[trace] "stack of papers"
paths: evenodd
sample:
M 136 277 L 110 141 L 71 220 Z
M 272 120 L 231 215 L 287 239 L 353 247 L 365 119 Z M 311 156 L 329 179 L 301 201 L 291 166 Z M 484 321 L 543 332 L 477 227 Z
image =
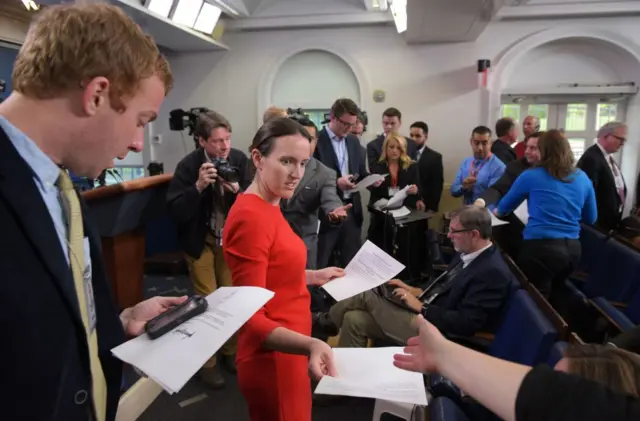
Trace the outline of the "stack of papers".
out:
M 193 318 L 153 341 L 145 334 L 131 340 L 113 349 L 112 353 L 121 360 L 130 364 L 160 385 L 166 391 L 171 394 L 179 392 L 208 359 L 255 313 L 275 295 L 272 291 L 256 287 L 222 287 L 207 297 L 208 307 L 204 313 Z
M 333 280 L 323 285 L 323 287 L 336 301 L 340 301 L 376 287 L 390 280 L 403 270 L 405 266 L 396 260 L 374 244 L 367 240 L 358 252 L 349 263 L 345 269 L 345 276 Z
M 403 370 L 393 366 L 393 354 L 403 353 L 402 347 L 384 347 L 380 348 L 337 348 L 333 350 L 338 377 L 323 376 L 314 392 L 320 394 L 337 395 L 370 398 L 420 405 L 427 405 L 427 396 L 422 374 Z

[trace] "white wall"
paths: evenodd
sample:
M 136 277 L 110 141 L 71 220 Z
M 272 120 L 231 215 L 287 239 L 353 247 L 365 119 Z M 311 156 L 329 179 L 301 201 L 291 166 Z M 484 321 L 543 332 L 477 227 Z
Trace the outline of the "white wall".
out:
M 506 88 L 515 88 L 537 86 L 551 87 L 557 83 L 584 83 L 588 84 L 626 82 L 635 80 L 639 76 L 631 71 L 635 68 L 629 59 L 628 54 L 603 42 L 595 40 L 573 39 L 564 39 L 543 45 L 529 52 L 525 59 L 518 62 L 510 78 L 502 86 Z
M 153 129 L 164 134 L 164 142 L 155 150 L 154 157 L 165 162 L 165 169 L 170 171 L 184 154 L 175 133 L 168 134 L 167 111 L 177 107 L 207 106 L 225 114 L 234 125 L 233 144 L 245 151 L 257 128 L 258 116 L 268 104 L 264 104 L 265 78 L 286 57 L 308 45 L 313 49 L 320 44 L 348 60 L 359 79 L 365 109 L 370 115 L 369 138 L 381 130 L 380 115 L 386 107 L 394 106 L 402 110 L 405 129 L 415 120 L 425 120 L 430 126 L 430 145 L 444 155 L 446 182 L 452 179 L 461 159 L 469 154 L 468 137 L 474 125 L 489 123 L 488 96 L 477 89 L 476 60 L 487 58 L 494 61 L 519 40 L 546 29 L 579 25 L 586 28 L 604 28 L 631 39 L 640 38 L 639 18 L 605 18 L 594 20 L 571 20 L 500 22 L 492 23 L 475 43 L 406 46 L 393 27 L 370 27 L 321 30 L 227 33 L 225 40 L 232 50 L 224 53 L 183 55 L 171 57 L 170 61 L 178 78 L 175 89 L 167 100 L 162 117 Z M 580 42 L 577 60 L 566 51 L 572 46 L 565 42 L 549 48 L 558 50 L 553 58 L 540 59 L 548 71 L 527 71 L 525 66 L 510 73 L 516 75 L 521 71 L 530 84 L 549 84 L 556 76 L 567 79 L 583 71 L 598 76 L 610 71 L 610 65 L 597 63 L 594 71 L 590 66 L 598 56 L 592 47 Z M 371 96 L 374 89 L 386 90 L 387 96 L 385 103 L 374 103 Z M 607 60 L 617 53 L 604 50 L 603 57 Z M 635 166 L 629 173 L 637 173 Z M 511 81 L 521 79 L 514 75 Z
M 29 24 L 9 18 L 3 15 L 0 15 L 0 41 L 4 41 L 13 43 L 22 44 L 26 36 Z
M 350 66 L 339 57 L 326 51 L 316 50 L 311 50 L 296 54 L 286 60 L 280 68 L 273 82 L 269 103 L 282 107 L 314 109 L 328 109 L 335 99 L 341 97 L 349 97 L 360 103 L 360 89 L 358 81 Z

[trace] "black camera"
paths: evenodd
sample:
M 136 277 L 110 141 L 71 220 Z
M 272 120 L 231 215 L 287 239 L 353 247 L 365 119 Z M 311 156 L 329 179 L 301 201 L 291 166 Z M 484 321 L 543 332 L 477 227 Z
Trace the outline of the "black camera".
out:
M 200 107 L 196 108 L 191 108 L 188 112 L 181 109 L 177 109 L 170 111 L 169 124 L 170 130 L 175 131 L 182 131 L 188 128 L 190 136 L 194 134 L 196 123 L 200 115 L 209 112 L 210 110 L 204 107 Z
M 218 175 L 224 180 L 230 183 L 234 183 L 239 181 L 240 179 L 239 169 L 231 165 L 226 159 L 222 158 L 216 158 L 208 160 L 214 165 Z

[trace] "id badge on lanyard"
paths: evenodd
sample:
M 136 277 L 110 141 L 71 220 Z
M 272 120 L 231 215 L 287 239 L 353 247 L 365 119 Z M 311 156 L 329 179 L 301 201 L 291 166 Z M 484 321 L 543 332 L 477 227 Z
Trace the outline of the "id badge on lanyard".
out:
M 480 171 L 483 167 L 488 161 L 492 155 L 488 155 L 480 164 L 476 169 L 475 166 L 475 160 L 472 160 L 470 166 L 470 173 L 469 175 L 473 177 L 477 177 Z
M 388 189 L 388 193 L 390 197 L 393 197 L 397 192 L 398 194 L 399 189 L 398 187 L 389 187 Z

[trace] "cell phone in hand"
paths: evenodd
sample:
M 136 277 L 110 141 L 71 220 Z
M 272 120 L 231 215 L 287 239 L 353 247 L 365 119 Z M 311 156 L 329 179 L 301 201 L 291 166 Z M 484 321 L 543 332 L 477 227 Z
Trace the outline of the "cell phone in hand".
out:
M 194 295 L 183 303 L 174 307 L 159 315 L 145 324 L 145 330 L 150 339 L 156 339 L 162 336 L 176 327 L 184 323 L 192 318 L 205 312 L 208 307 L 207 299 L 199 295 Z

